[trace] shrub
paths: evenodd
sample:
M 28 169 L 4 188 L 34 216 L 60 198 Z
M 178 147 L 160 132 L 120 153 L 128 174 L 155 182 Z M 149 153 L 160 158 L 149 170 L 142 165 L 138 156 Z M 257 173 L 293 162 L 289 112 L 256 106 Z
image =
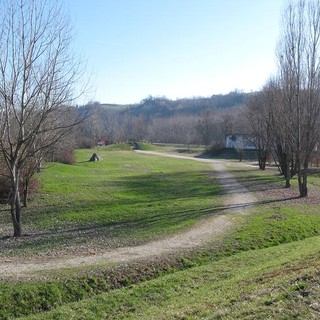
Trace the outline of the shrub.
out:
M 66 150 L 62 152 L 61 153 L 56 155 L 54 159 L 55 162 L 58 162 L 64 164 L 74 164 L 76 161 L 74 153 L 74 150 Z
M 34 177 L 29 177 L 28 174 L 29 172 L 25 170 L 21 170 L 20 185 L 20 189 L 21 199 L 22 199 L 27 196 L 36 193 L 39 189 L 40 183 L 38 179 Z M 1 204 L 5 204 L 9 203 L 12 192 L 12 188 L 10 178 L 8 172 L 8 170 L 2 164 L 0 171 L 0 202 Z M 27 194 L 26 196 L 25 192 L 27 186 Z M 24 204 L 26 205 L 25 201 Z
M 3 169 L 0 170 L 2 171 L 0 174 L 0 203 L 8 203 L 11 193 L 11 186 L 10 182 L 9 177 L 3 174 Z

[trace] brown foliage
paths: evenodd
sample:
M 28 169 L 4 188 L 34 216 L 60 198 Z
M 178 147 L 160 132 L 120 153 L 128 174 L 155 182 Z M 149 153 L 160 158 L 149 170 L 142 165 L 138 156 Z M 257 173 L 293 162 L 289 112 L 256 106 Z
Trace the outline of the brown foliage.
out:
M 57 162 L 64 164 L 74 164 L 76 161 L 73 150 L 66 150 L 60 153 L 55 156 L 54 161 Z
M 8 204 L 12 196 L 12 185 L 9 176 L 6 174 L 5 169 L 2 168 L 0 171 L 0 203 L 3 204 Z M 26 176 L 22 176 L 20 179 L 20 186 L 19 190 L 21 195 L 23 194 L 25 189 L 26 189 L 26 183 L 28 183 L 28 194 L 31 195 L 38 192 L 40 187 L 40 180 L 34 177 L 27 179 L 26 180 Z

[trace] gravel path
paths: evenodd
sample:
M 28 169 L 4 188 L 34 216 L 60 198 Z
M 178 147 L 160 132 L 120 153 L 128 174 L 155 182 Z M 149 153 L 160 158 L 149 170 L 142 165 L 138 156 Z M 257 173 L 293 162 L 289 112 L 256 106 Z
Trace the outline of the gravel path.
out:
M 191 248 L 198 246 L 216 238 L 232 226 L 232 221 L 229 214 L 241 214 L 245 213 L 247 207 L 256 201 L 254 197 L 244 187 L 240 185 L 232 175 L 226 171 L 223 161 L 194 158 L 182 156 L 152 152 L 136 151 L 138 152 L 156 155 L 211 163 L 217 174 L 218 179 L 225 191 L 224 207 L 221 209 L 221 213 L 198 223 L 193 227 L 170 237 L 134 247 L 126 247 L 106 251 L 102 253 L 71 257 L 62 257 L 37 260 L 33 259 L 23 261 L 14 259 L 10 260 L 0 260 L 0 278 L 11 277 L 24 277 L 33 272 L 63 268 L 90 265 L 109 262 L 114 263 L 127 262 L 161 255 Z

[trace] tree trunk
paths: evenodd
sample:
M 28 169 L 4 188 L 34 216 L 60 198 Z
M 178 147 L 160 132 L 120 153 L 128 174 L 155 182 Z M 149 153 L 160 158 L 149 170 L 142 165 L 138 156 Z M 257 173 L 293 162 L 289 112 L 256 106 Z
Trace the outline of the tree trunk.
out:
M 285 188 L 290 188 L 291 184 L 290 185 L 291 174 L 290 165 L 290 161 L 287 161 L 286 166 L 285 180 L 286 180 Z
M 239 160 L 241 162 L 243 158 L 243 150 L 239 148 L 237 149 L 236 150 L 238 154 Z
M 278 158 L 278 166 L 280 173 L 286 177 L 287 173 L 287 155 L 283 150 L 280 144 L 277 144 L 276 155 L 277 160 Z
M 267 151 L 263 150 L 259 152 L 259 169 L 261 170 L 265 170 L 266 163 L 267 159 Z
M 308 167 L 304 167 L 304 168 L 300 174 L 299 185 L 300 197 L 307 197 L 308 195 L 307 181 L 308 171 Z
M 11 214 L 13 225 L 14 233 L 14 237 L 19 237 L 22 235 L 21 218 L 21 208 L 20 199 L 15 199 L 17 200 L 12 199 L 11 208 Z M 18 198 L 20 198 L 19 196 Z
M 19 237 L 22 235 L 21 216 L 21 206 L 19 188 L 19 174 L 17 169 L 13 167 L 13 175 L 12 184 L 13 188 L 11 202 L 11 214 L 14 231 L 14 237 Z
M 293 159 L 293 155 L 292 157 L 291 166 L 291 178 L 292 178 L 296 175 L 297 171 L 297 166 Z
M 300 197 L 306 197 L 307 195 L 307 170 L 306 168 L 302 169 L 300 164 L 297 165 L 298 175 L 298 183 L 299 187 Z
M 258 158 L 259 169 L 262 170 L 264 169 L 262 169 L 263 167 L 263 158 L 261 149 L 259 148 L 257 152 Z
M 29 192 L 29 178 L 26 178 L 23 192 L 23 206 L 26 207 L 27 207 L 28 198 Z
M 21 208 L 20 197 L 19 192 L 18 192 L 15 203 L 15 210 L 16 222 L 17 222 L 15 227 L 14 225 L 14 236 L 16 237 L 20 237 L 22 234 L 21 217 Z

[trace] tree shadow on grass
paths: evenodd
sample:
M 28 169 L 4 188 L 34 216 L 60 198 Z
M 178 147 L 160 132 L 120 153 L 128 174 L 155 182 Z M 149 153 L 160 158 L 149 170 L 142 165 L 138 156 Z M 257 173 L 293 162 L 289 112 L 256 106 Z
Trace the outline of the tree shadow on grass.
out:
M 206 182 L 203 178 L 204 175 L 210 176 L 211 171 L 205 172 L 183 172 L 167 174 L 168 173 L 161 173 L 142 175 L 133 176 L 111 181 L 111 185 L 113 187 L 121 189 L 126 189 L 128 193 L 137 196 L 137 201 L 142 201 L 145 199 L 157 199 L 162 200 L 173 199 L 177 198 L 181 199 L 193 197 L 211 197 L 220 194 L 220 189 L 217 182 L 209 179 Z M 110 186 L 110 180 L 106 183 L 101 185 L 106 187 Z
M 37 251 L 63 248 L 83 243 L 85 245 L 93 240 L 100 246 L 110 245 L 112 247 L 127 245 L 134 245 L 145 240 L 138 235 L 145 234 L 146 239 L 152 235 L 161 236 L 164 230 L 174 231 L 187 225 L 206 218 L 220 215 L 236 213 L 250 207 L 262 204 L 285 201 L 295 198 L 262 201 L 237 204 L 228 206 L 204 207 L 189 208 L 187 204 L 183 207 L 181 202 L 191 199 L 195 199 L 200 202 L 211 197 L 238 192 L 233 178 L 226 182 L 227 188 L 223 189 L 217 186 L 216 180 L 207 181 L 203 180 L 203 173 L 195 172 L 181 172 L 172 174 L 162 173 L 133 176 L 106 182 L 99 182 L 98 189 L 107 192 L 109 188 L 119 189 L 125 197 L 120 200 L 113 198 L 82 199 L 80 203 L 68 204 L 57 204 L 49 206 L 38 206 L 26 215 L 26 236 L 16 241 L 8 241 L 8 236 L 6 235 L 0 239 L 1 250 L 30 249 Z M 76 211 L 90 218 L 82 222 L 70 222 L 67 218 L 64 225 L 63 216 L 68 217 L 69 211 Z M 40 224 L 44 218 L 48 220 L 48 225 L 44 231 L 40 231 L 31 227 Z M 92 210 L 101 211 L 101 219 L 97 221 L 90 219 Z M 177 209 L 173 206 L 166 207 L 166 202 L 179 200 L 181 206 Z M 116 215 L 109 214 L 113 210 L 117 211 Z M 206 187 L 198 185 L 204 181 Z M 135 212 L 141 206 L 144 210 Z M 56 227 L 54 221 L 60 219 L 58 223 Z M 130 241 L 135 238 L 140 238 L 136 241 Z M 132 212 L 128 216 L 127 211 Z M 213 173 L 208 171 L 208 175 Z M 189 178 L 185 179 L 186 174 Z
M 182 223 L 187 219 L 194 219 L 199 220 L 215 216 L 235 214 L 256 206 L 273 203 L 282 202 L 299 198 L 300 197 L 293 197 L 284 199 L 268 200 L 223 206 L 195 211 L 191 210 L 182 210 L 170 213 L 154 215 L 150 217 L 143 217 L 133 220 L 131 219 L 107 222 L 88 225 L 81 225 L 58 230 L 51 230 L 26 234 L 21 240 L 14 242 L 8 242 L 10 246 L 2 246 L 4 251 L 6 249 L 26 250 L 30 249 L 33 252 L 40 252 L 51 249 L 56 250 L 64 249 L 69 246 L 77 246 L 78 244 L 84 247 L 90 247 L 91 241 L 94 240 L 96 246 L 102 248 L 114 248 L 124 246 L 134 246 L 144 243 L 144 239 L 132 240 L 136 236 L 149 230 L 160 224 L 165 228 L 169 217 L 170 221 L 169 225 Z M 0 240 L 6 242 L 9 237 L 1 237 Z
M 49 206 L 45 203 L 29 208 L 24 213 L 24 224 L 27 237 L 22 237 L 23 241 L 15 241 L 17 246 L 31 238 L 37 238 L 37 242 L 32 239 L 30 245 L 34 247 L 40 246 L 49 240 L 54 243 L 54 237 L 59 242 L 62 238 L 68 243 L 73 240 L 78 241 L 82 238 L 102 237 L 108 239 L 119 237 L 129 237 L 133 234 L 153 232 L 157 235 L 161 234 L 162 230 L 179 228 L 186 225 L 186 221 L 192 223 L 215 212 L 211 205 L 196 206 L 196 202 L 202 203 L 204 199 L 213 198 L 220 193 L 220 189 L 213 181 L 204 179 L 203 175 L 208 173 L 198 172 L 157 173 L 132 176 L 110 181 L 97 181 L 97 199 L 92 199 L 92 193 L 88 198 L 84 198 L 73 203 L 70 201 L 63 203 L 57 199 L 52 199 L 53 204 Z M 111 187 L 115 193 L 104 197 L 103 193 L 107 193 Z M 47 229 L 40 232 L 40 228 Z
M 253 189 L 255 191 L 260 191 L 260 192 L 269 190 L 274 189 L 280 189 L 284 188 L 284 180 L 282 176 L 278 175 L 264 176 L 258 173 L 256 174 L 246 175 L 245 177 L 237 176 L 237 173 L 243 173 L 243 170 L 234 170 L 230 173 L 235 173 L 235 177 L 229 178 L 223 178 L 224 182 L 224 187 L 225 191 L 224 192 L 228 194 L 233 193 L 238 193 L 236 185 L 236 182 L 243 186 L 248 190 L 245 191 L 243 188 L 242 192 L 249 192 Z
M 218 216 L 226 213 L 230 207 L 219 207 L 197 210 L 182 210 L 164 214 L 159 214 L 147 217 L 141 217 L 138 219 L 131 219 L 107 222 L 102 222 L 95 224 L 75 226 L 57 230 L 55 229 L 44 231 L 26 233 L 22 238 L 12 242 L 2 243 L 2 250 L 11 249 L 21 250 L 29 248 L 38 252 L 49 249 L 62 248 L 66 246 L 71 246 L 81 242 L 84 245 L 95 239 L 100 240 L 102 246 L 108 245 L 113 248 L 115 247 L 136 245 L 144 242 L 143 238 L 135 239 L 140 234 L 148 233 L 153 230 L 155 236 L 161 236 L 161 229 L 165 230 L 173 225 L 181 225 L 188 220 L 199 220 L 214 216 Z M 9 237 L 2 237 L 0 240 L 8 240 Z

